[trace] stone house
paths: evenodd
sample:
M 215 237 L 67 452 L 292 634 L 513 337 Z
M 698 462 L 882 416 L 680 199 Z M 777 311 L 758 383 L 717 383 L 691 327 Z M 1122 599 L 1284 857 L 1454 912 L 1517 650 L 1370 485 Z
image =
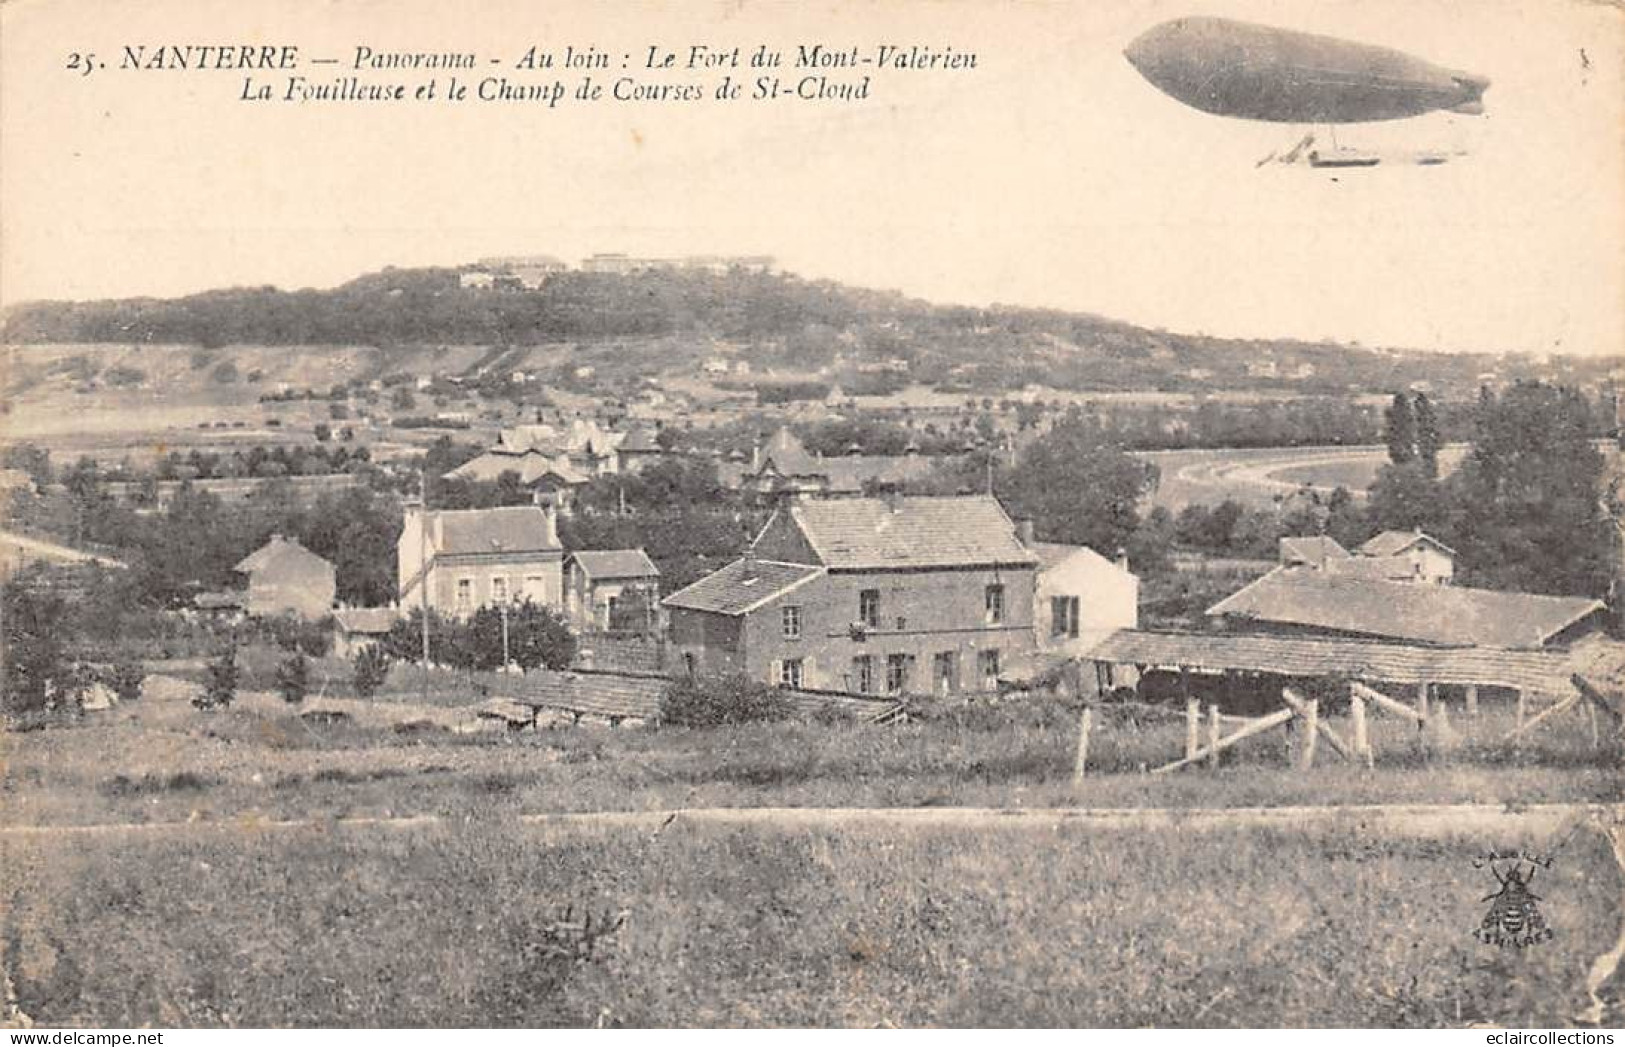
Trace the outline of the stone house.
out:
M 1031 653 L 1034 645 L 1033 611 L 1038 557 L 1019 540 L 1014 525 L 997 501 L 990 496 L 847 498 L 784 503 L 774 514 L 742 558 L 665 599 L 673 664 L 694 673 L 735 672 L 790 687 L 840 690 L 858 694 L 949 693 L 994 689 L 1007 663 Z
M 246 576 L 247 583 L 242 606 L 249 616 L 270 616 L 287 613 L 314 619 L 326 616 L 333 606 L 336 594 L 336 572 L 333 564 L 302 546 L 296 539 L 273 534 L 266 544 L 235 565 L 234 571 Z
M 606 630 L 623 627 L 621 612 L 641 608 L 643 621 L 634 624 L 639 628 L 652 630 L 658 625 L 659 605 L 659 570 L 642 549 L 583 550 L 570 553 L 563 564 L 567 611 L 571 623 L 579 630 Z
M 397 547 L 399 605 L 406 611 L 426 600 L 430 609 L 449 616 L 466 617 L 480 607 L 527 600 L 560 610 L 564 605 L 562 565 L 563 551 L 558 537 L 556 515 L 551 506 L 524 506 L 469 510 L 424 511 L 420 505 L 408 505 Z

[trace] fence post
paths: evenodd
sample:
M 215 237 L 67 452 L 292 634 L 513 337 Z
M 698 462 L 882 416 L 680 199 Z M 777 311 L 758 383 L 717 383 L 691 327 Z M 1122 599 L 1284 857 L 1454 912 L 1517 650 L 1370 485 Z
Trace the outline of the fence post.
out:
M 1208 722 L 1208 765 L 1215 770 L 1219 765 L 1219 743 L 1221 736 L 1221 726 L 1220 711 L 1217 704 L 1210 704 Z
M 1354 737 L 1353 745 L 1356 757 L 1365 761 L 1369 769 L 1373 765 L 1374 760 L 1369 741 L 1366 714 L 1366 700 L 1355 692 L 1350 699 L 1351 714 Z
M 1188 759 L 1194 758 L 1200 747 L 1200 703 L 1195 700 L 1188 700 L 1185 707 L 1186 725 L 1185 756 Z
M 1299 770 L 1309 770 L 1312 766 L 1318 742 L 1319 699 L 1309 699 L 1305 705 L 1299 755 Z
M 1474 684 L 1468 684 L 1465 690 L 1465 712 L 1470 717 L 1476 717 L 1478 713 L 1478 685 Z
M 1080 712 L 1079 732 L 1073 778 L 1074 785 L 1081 783 L 1085 776 L 1093 717 L 1093 705 L 1085 704 Z
M 1430 684 L 1425 680 L 1418 683 L 1417 691 L 1416 709 L 1423 721 L 1419 723 L 1419 728 L 1425 727 L 1425 722 L 1429 714 Z

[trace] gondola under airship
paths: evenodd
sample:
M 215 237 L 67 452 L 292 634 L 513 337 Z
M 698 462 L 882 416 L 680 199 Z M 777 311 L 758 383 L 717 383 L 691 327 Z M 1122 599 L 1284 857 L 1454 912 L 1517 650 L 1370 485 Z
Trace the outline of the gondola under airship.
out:
M 1152 85 L 1187 106 L 1218 116 L 1303 125 L 1328 125 L 1400 120 L 1435 112 L 1481 115 L 1487 78 L 1442 67 L 1397 50 L 1325 36 L 1213 17 L 1188 17 L 1166 22 L 1145 31 L 1124 50 L 1125 57 Z M 1312 133 L 1281 159 L 1291 163 L 1306 150 L 1313 166 L 1374 166 L 1382 157 L 1341 151 L 1329 154 L 1314 150 Z M 1444 154 L 1424 153 L 1409 158 L 1422 164 L 1443 162 Z

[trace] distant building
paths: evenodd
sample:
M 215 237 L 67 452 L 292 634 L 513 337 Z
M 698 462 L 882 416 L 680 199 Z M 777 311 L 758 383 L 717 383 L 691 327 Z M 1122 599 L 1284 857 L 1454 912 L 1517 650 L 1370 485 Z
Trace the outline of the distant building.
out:
M 540 506 L 505 507 L 475 510 L 424 510 L 419 505 L 409 505 L 397 547 L 399 601 L 402 608 L 416 606 L 422 601 L 441 614 L 465 617 L 481 606 L 527 600 L 557 608 L 563 607 L 562 552 L 553 509 Z
M 815 500 L 780 506 L 743 557 L 665 599 L 669 643 L 678 665 L 694 673 L 740 672 L 759 680 L 794 687 L 837 689 L 859 694 L 948 693 L 993 689 L 1010 661 L 1030 654 L 1034 646 L 1033 614 L 1038 557 L 1019 540 L 1013 523 L 993 497 L 863 498 Z
M 323 617 L 330 612 L 336 596 L 336 572 L 333 564 L 305 548 L 295 539 L 273 534 L 267 543 L 235 565 L 234 571 L 245 576 L 247 582 L 243 606 L 249 616 L 269 616 L 287 613 L 313 619 Z
M 581 630 L 602 630 L 631 628 L 654 631 L 658 625 L 659 605 L 659 570 L 642 549 L 582 550 L 569 554 L 564 563 L 567 614 L 573 624 Z M 627 614 L 641 617 L 640 621 L 626 621 Z
M 1405 566 L 1409 575 L 1417 581 L 1448 583 L 1453 580 L 1455 551 L 1441 542 L 1419 530 L 1408 531 L 1393 530 L 1382 532 L 1362 545 L 1359 550 L 1363 557 L 1380 558 L 1395 561 Z
M 401 618 L 396 608 L 382 607 L 378 608 L 344 608 L 333 611 L 335 626 L 333 646 L 333 656 L 347 660 L 352 659 L 366 648 L 382 641 Z
M 641 428 L 630 431 L 616 448 L 617 468 L 620 473 L 637 473 L 650 464 L 666 456 L 666 452 L 657 439 L 657 433 L 652 429 Z
M 466 289 L 484 290 L 493 288 L 496 283 L 496 276 L 489 272 L 475 270 L 459 273 L 459 287 Z

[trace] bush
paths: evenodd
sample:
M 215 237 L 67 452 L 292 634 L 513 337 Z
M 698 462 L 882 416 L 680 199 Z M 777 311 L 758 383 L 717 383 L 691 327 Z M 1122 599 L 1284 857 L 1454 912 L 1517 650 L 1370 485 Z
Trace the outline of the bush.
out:
M 791 715 L 793 707 L 790 695 L 784 690 L 737 675 L 677 679 L 667 686 L 661 697 L 661 721 L 667 724 L 695 727 L 706 727 L 783 720 Z
M 240 670 L 237 664 L 235 647 L 229 647 L 207 665 L 204 690 L 193 698 L 193 705 L 200 709 L 212 709 L 229 707 L 235 696 L 240 677 Z
M 145 675 L 143 666 L 134 659 L 126 656 L 116 662 L 103 673 L 101 681 L 115 693 L 121 702 L 137 701 L 141 696 Z
M 308 692 L 310 669 L 308 659 L 302 654 L 296 653 L 279 663 L 275 676 L 276 686 L 286 703 L 295 704 L 302 702 Z
M 361 649 L 354 661 L 353 683 L 356 693 L 362 698 L 370 698 L 381 688 L 387 677 L 390 667 L 390 656 L 377 643 Z

